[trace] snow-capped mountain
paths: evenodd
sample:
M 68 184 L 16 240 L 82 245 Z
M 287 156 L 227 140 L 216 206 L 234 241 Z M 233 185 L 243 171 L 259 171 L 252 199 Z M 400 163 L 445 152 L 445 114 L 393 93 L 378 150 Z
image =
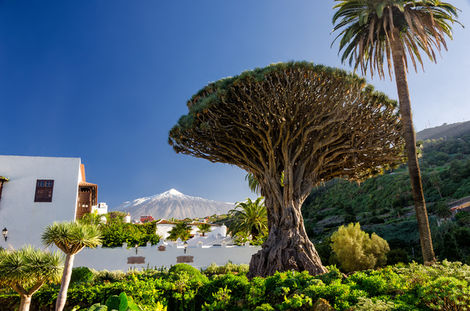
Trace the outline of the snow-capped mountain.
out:
M 122 204 L 113 210 L 128 212 L 133 218 L 138 219 L 142 216 L 151 216 L 156 219 L 163 218 L 167 219 L 172 218 L 180 219 L 189 218 L 199 218 L 216 214 L 226 214 L 229 210 L 234 208 L 235 204 L 233 203 L 221 202 L 185 195 L 175 189 L 172 189 L 160 194 L 148 197 L 140 198 L 122 203 Z

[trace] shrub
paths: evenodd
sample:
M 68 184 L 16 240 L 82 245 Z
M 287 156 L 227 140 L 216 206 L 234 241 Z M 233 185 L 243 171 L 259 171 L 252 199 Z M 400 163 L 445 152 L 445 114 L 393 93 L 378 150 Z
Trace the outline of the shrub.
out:
M 176 274 L 181 273 L 183 272 L 188 274 L 190 278 L 201 279 L 203 276 L 201 272 L 197 269 L 187 264 L 181 263 L 182 264 L 177 264 L 173 266 L 169 269 L 169 273 L 172 274 Z
M 95 283 L 96 283 L 117 282 L 125 279 L 126 275 L 124 272 L 120 271 L 116 271 L 100 270 L 102 271 L 95 272 L 94 279 Z
M 351 223 L 347 227 L 342 226 L 331 236 L 332 248 L 342 268 L 345 272 L 349 272 L 368 269 L 384 265 L 386 262 L 386 253 L 390 250 L 387 242 L 374 233 L 370 236 L 365 232 L 361 230 L 359 222 L 355 224 Z
M 224 274 L 231 273 L 240 274 L 244 274 L 248 273 L 249 267 L 250 266 L 246 264 L 242 264 L 238 265 L 229 262 L 223 266 L 219 266 L 214 263 L 213 263 L 206 268 L 203 272 L 205 274 L 209 276 L 214 275 Z
M 73 283 L 87 283 L 92 282 L 94 278 L 94 274 L 92 270 L 86 267 L 75 267 L 77 268 L 73 268 L 70 282 Z

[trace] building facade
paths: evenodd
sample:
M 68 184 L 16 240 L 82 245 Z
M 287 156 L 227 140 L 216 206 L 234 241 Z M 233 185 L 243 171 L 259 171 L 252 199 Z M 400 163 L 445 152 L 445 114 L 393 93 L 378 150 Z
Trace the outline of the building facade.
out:
M 41 234 L 46 226 L 56 221 L 72 221 L 82 217 L 84 213 L 91 212 L 93 206 L 97 204 L 97 185 L 86 182 L 85 175 L 85 168 L 80 158 L 42 157 L 26 156 L 8 156 L 0 155 L 0 174 L 4 179 L 1 189 L 0 206 L 0 227 L 7 229 L 8 233 L 6 239 L 0 239 L 0 245 L 4 248 L 12 247 L 16 248 L 29 244 L 37 247 L 41 246 Z

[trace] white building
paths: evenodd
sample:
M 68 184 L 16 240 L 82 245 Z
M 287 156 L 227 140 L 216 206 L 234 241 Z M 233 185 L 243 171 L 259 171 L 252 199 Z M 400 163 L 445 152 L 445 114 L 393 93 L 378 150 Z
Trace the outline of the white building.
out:
M 106 203 L 102 202 L 101 202 L 97 205 L 92 207 L 91 213 L 95 213 L 95 211 L 97 215 L 104 215 L 108 213 L 108 205 Z
M 0 229 L 7 228 L 8 232 L 7 241 L 0 237 L 0 246 L 17 248 L 27 244 L 33 245 L 37 247 L 41 246 L 41 235 L 45 227 L 55 221 L 72 221 L 91 211 L 92 206 L 97 204 L 97 185 L 86 182 L 84 166 L 79 158 L 40 157 L 26 156 L 0 156 L 0 176 L 4 177 L 4 182 L 0 182 Z
M 156 223 L 156 234 L 160 236 L 163 239 L 167 239 L 171 230 L 177 223 L 169 221 L 162 219 Z M 216 225 L 210 224 L 211 228 L 210 232 L 206 233 L 206 236 L 215 236 L 219 235 L 223 237 L 227 237 L 227 227 L 224 225 Z M 199 230 L 198 226 L 204 223 L 193 223 L 189 224 L 191 228 L 190 235 L 195 236 L 199 235 Z

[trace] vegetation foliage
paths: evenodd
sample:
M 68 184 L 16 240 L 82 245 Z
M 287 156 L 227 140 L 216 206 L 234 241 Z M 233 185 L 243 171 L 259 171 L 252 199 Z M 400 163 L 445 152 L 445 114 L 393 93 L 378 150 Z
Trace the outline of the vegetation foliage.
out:
M 343 271 L 348 272 L 371 269 L 385 265 L 387 261 L 386 253 L 390 250 L 387 242 L 374 233 L 370 235 L 360 229 L 360 223 L 350 223 L 349 225 L 340 227 L 331 237 L 332 249 L 335 254 L 337 259 L 340 264 Z
M 405 252 L 407 260 L 402 257 L 401 261 L 420 260 L 419 239 L 413 208 L 412 192 L 406 167 L 402 167 L 381 175 L 359 184 L 337 179 L 314 189 L 302 208 L 308 234 L 315 242 L 325 241 L 339 226 L 352 222 L 359 222 L 364 230 L 369 233 L 374 232 L 388 241 L 393 254 Z M 470 219 L 467 212 L 460 212 L 453 218 L 449 218 L 444 226 L 437 226 L 445 219 L 439 220 L 443 216 L 442 209 L 450 202 L 470 195 L 470 135 L 466 134 L 456 138 L 428 140 L 423 142 L 422 157 L 420 161 L 425 196 L 428 203 L 431 217 L 431 229 L 437 257 L 441 260 L 458 260 L 470 263 L 470 246 L 465 238 L 470 236 Z M 324 262 L 335 263 L 327 243 L 321 243 L 316 246 Z M 450 242 L 459 241 L 458 248 L 446 242 L 445 235 Z
M 105 304 L 109 297 L 123 293 L 132 297 L 134 302 L 144 310 L 158 310 L 162 305 L 171 310 L 309 310 L 321 297 L 336 310 L 463 310 L 470 304 L 470 267 L 456 262 L 452 263 L 445 261 L 434 266 L 425 266 L 416 264 L 388 266 L 377 270 L 369 270 L 353 273 L 347 277 L 333 266 L 328 267 L 329 273 L 318 276 L 312 276 L 305 272 L 280 272 L 265 278 L 256 277 L 250 281 L 245 275 L 247 269 L 236 270 L 232 264 L 230 269 L 220 269 L 214 266 L 207 270 L 200 272 L 191 267 L 187 268 L 182 265 L 171 270 L 158 270 L 132 271 L 104 282 L 98 277 L 85 283 L 80 282 L 71 284 L 66 309 L 85 310 L 95 304 Z M 45 285 L 33 298 L 32 304 L 37 311 L 50 310 L 55 301 L 58 285 Z M 12 292 L 4 291 L 0 293 L 0 311 L 12 310 L 18 303 L 18 295 Z M 102 272 L 93 272 L 97 275 Z
M 63 264 L 63 259 L 58 252 L 52 253 L 33 248 L 28 246 L 18 250 L 0 250 L 0 286 L 7 286 L 14 290 L 21 297 L 20 302 L 19 311 L 25 311 L 29 310 L 32 296 L 35 293 L 45 284 L 49 282 L 57 282 L 62 274 Z
M 243 202 L 237 202 L 235 209 L 229 210 L 229 220 L 228 227 L 231 234 L 237 241 L 241 242 L 252 241 L 254 245 L 258 242 L 264 242 L 268 232 L 267 219 L 267 212 L 263 197 L 260 197 L 253 201 L 249 198 Z
M 188 240 L 190 237 L 191 227 L 187 222 L 182 221 L 178 222 L 177 222 L 175 226 L 169 231 L 169 235 L 167 238 L 168 240 L 175 241 L 180 238 L 183 242 L 184 241 Z
M 139 224 L 124 223 L 124 218 L 127 214 L 120 212 L 112 212 L 105 215 L 106 221 L 104 224 L 101 220 L 101 216 L 95 214 L 87 214 L 79 221 L 82 223 L 98 225 L 102 236 L 102 247 L 122 247 L 126 242 L 129 247 L 140 246 L 145 246 L 148 242 L 155 246 L 160 241 L 160 237 L 156 233 L 156 221 Z
M 408 86 L 407 77 L 408 63 L 410 59 L 416 71 L 417 63 L 423 65 L 422 56 L 426 56 L 436 62 L 436 52 L 443 48 L 447 49 L 446 38 L 452 38 L 452 24 L 457 21 L 457 8 L 447 2 L 431 0 L 418 1 L 412 0 L 336 0 L 335 13 L 333 17 L 334 31 L 340 31 L 337 38 L 342 37 L 339 46 L 343 62 L 349 58 L 350 65 L 354 63 L 354 69 L 361 68 L 364 75 L 369 68 L 371 76 L 376 71 L 382 79 L 384 75 L 384 64 L 388 64 L 388 72 L 392 78 L 392 60 L 399 101 L 399 108 L 402 125 L 402 135 L 405 141 L 405 150 L 413 196 L 422 253 L 424 262 L 431 263 L 436 260 L 432 242 L 429 222 L 417 154 L 415 131 L 411 114 L 411 101 Z

